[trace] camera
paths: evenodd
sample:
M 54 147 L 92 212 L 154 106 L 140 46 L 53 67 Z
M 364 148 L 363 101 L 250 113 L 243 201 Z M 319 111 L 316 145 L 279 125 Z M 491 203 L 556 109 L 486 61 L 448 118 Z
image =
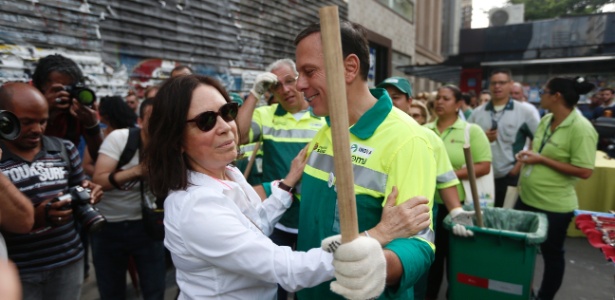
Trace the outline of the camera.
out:
M 6 140 L 15 140 L 19 136 L 21 128 L 19 120 L 16 115 L 9 111 L 4 110 L 0 110 L 0 138 Z
M 64 90 L 68 92 L 70 96 L 70 99 L 77 99 L 80 104 L 92 107 L 96 100 L 96 96 L 94 91 L 81 82 L 77 82 L 76 84 L 64 86 Z
M 58 197 L 56 201 L 59 201 L 67 199 L 71 199 L 71 205 L 63 208 L 64 211 L 72 208 L 75 219 L 89 232 L 98 232 L 106 222 L 106 220 L 102 214 L 98 210 L 98 209 L 89 204 L 91 190 L 78 186 L 69 188 L 68 194 Z

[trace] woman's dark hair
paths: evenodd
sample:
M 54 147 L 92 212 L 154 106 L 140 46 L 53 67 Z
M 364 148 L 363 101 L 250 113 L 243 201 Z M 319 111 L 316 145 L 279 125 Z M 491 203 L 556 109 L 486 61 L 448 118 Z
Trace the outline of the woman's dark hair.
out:
M 199 86 L 204 85 L 211 86 L 220 92 L 227 102 L 231 102 L 229 95 L 218 81 L 210 77 L 198 75 L 186 75 L 167 79 L 161 86 L 153 100 L 152 112 L 148 124 L 149 141 L 144 150 L 144 161 L 148 170 L 148 178 L 152 193 L 160 200 L 165 198 L 170 191 L 186 189 L 188 187 L 187 172 L 190 168 L 187 157 L 182 150 L 182 145 L 187 116 L 191 103 L 193 91 Z
M 108 125 L 114 129 L 118 129 L 134 127 L 137 121 L 137 117 L 135 113 L 125 102 L 122 97 L 118 96 L 112 96 L 110 97 L 104 97 L 100 99 L 99 110 L 99 114 L 104 117 L 109 123 Z
M 83 74 L 80 68 L 74 61 L 59 54 L 52 54 L 54 55 L 49 55 L 39 60 L 32 76 L 32 82 L 35 87 L 41 91 L 43 86 L 48 82 L 49 74 L 55 71 L 68 76 L 72 79 L 72 84 L 83 81 Z
M 560 93 L 564 99 L 567 107 L 570 108 L 574 107 L 577 103 L 579 99 L 580 95 L 586 94 L 595 88 L 595 85 L 586 81 L 581 77 L 570 78 L 558 77 L 554 77 L 549 80 L 546 86 L 549 90 L 551 94 Z
M 455 102 L 460 102 L 458 101 L 464 100 L 463 97 L 463 95 L 460 89 L 456 86 L 451 84 L 447 84 L 439 88 L 440 89 L 444 88 L 448 89 L 453 92 L 453 95 L 455 99 Z

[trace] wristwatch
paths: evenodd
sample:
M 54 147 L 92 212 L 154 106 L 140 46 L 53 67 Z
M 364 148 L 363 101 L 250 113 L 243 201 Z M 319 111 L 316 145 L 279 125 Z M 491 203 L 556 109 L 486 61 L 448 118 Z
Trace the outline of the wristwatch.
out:
M 294 191 L 294 187 L 289 186 L 284 183 L 283 181 L 279 181 L 278 186 L 280 188 L 285 191 L 290 192 L 288 193 L 293 193 Z

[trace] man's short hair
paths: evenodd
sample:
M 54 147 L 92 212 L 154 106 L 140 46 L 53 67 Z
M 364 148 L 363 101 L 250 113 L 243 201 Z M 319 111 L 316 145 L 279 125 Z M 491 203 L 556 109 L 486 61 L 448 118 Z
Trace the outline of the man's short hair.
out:
M 284 65 L 285 65 L 289 66 L 295 75 L 298 75 L 295 62 L 291 59 L 287 58 L 283 58 L 275 61 L 268 65 L 265 69 L 266 72 L 270 72 Z
M 369 48 L 367 38 L 367 33 L 365 28 L 359 24 L 347 21 L 340 21 L 340 29 L 342 49 L 344 58 L 351 54 L 355 54 L 359 58 L 360 64 L 360 75 L 363 80 L 367 80 L 369 69 Z M 305 38 L 311 34 L 320 32 L 320 23 L 315 23 L 310 25 L 298 34 L 294 41 L 295 46 Z
M 506 74 L 508 77 L 510 82 L 512 79 L 512 73 L 510 69 L 506 68 L 498 68 L 500 69 L 496 69 L 491 72 L 490 77 L 491 77 L 496 74 L 501 74 L 499 73 Z
M 612 93 L 610 94 L 615 94 L 615 89 L 614 89 L 610 87 L 603 87 L 605 88 L 601 88 L 600 87 L 599 92 L 605 91 L 609 91 Z
M 466 105 L 471 105 L 471 95 L 468 93 L 462 93 L 462 96 L 461 96 Z

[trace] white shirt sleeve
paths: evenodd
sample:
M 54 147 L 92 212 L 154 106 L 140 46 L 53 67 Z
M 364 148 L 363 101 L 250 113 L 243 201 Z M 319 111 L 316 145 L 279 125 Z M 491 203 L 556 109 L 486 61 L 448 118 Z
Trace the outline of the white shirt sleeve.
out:
M 224 193 L 205 187 L 193 188 L 180 199 L 175 199 L 177 205 L 181 200 L 181 208 L 177 210 L 173 209 L 166 211 L 170 223 L 176 223 L 176 227 L 172 225 L 167 229 L 168 236 L 165 242 L 171 251 L 178 244 L 184 246 L 190 255 L 205 260 L 211 264 L 227 271 L 267 282 L 278 283 L 289 292 L 312 286 L 333 278 L 332 255 L 320 249 L 312 249 L 307 252 L 294 252 L 288 247 L 277 246 L 269 238 L 259 231 L 249 219 L 239 209 L 233 200 L 227 198 Z M 173 246 L 175 239 L 181 239 L 177 244 Z M 177 211 L 181 214 L 174 216 Z

